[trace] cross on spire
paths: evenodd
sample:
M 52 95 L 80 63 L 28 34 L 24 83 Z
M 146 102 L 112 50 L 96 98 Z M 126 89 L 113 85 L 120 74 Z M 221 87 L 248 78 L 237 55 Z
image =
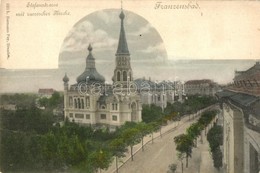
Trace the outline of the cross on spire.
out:
M 123 10 L 123 0 L 121 0 L 121 10 Z

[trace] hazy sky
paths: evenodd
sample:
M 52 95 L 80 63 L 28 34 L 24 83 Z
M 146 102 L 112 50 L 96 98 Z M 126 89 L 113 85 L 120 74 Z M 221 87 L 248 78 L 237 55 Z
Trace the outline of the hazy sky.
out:
M 131 20 L 131 15 L 126 22 L 131 25 L 127 26 L 133 35 L 135 28 L 135 33 L 148 31 L 152 26 L 161 37 L 163 45 L 157 42 L 149 43 L 148 47 L 142 47 L 144 52 L 148 52 L 155 49 L 165 48 L 169 59 L 259 59 L 260 51 L 259 47 L 260 43 L 260 3 L 256 1 L 197 1 L 199 9 L 165 9 L 165 7 L 172 5 L 187 5 L 191 1 L 161 1 L 162 8 L 155 9 L 155 5 L 159 1 L 151 0 L 140 1 L 130 0 L 123 1 L 123 8 L 140 16 L 148 22 L 148 25 L 140 25 L 139 20 Z M 118 30 L 116 15 L 107 15 L 100 11 L 106 9 L 120 9 L 120 0 L 112 0 L 108 3 L 104 0 L 95 1 L 91 0 L 78 0 L 68 1 L 52 0 L 51 3 L 58 3 L 58 7 L 48 9 L 43 7 L 33 8 L 26 7 L 28 2 L 27 0 L 3 0 L 1 7 L 1 14 L 5 11 L 5 2 L 9 2 L 12 8 L 9 14 L 10 18 L 9 23 L 10 45 L 9 49 L 10 53 L 10 59 L 6 58 L 7 51 L 6 36 L 6 15 L 2 15 L 1 24 L 1 29 L 5 35 L 1 39 L 1 62 L 0 67 L 16 69 L 58 68 L 58 60 L 60 51 L 64 48 L 62 45 L 64 40 L 75 24 L 89 14 L 97 12 L 100 14 L 97 19 L 101 19 L 108 25 L 115 24 L 115 31 Z M 104 35 L 110 31 L 99 27 L 97 22 L 91 21 L 84 24 L 85 28 L 94 32 L 95 40 L 106 38 L 102 44 L 114 46 L 116 42 L 116 37 L 112 35 Z M 68 11 L 71 15 L 57 16 L 50 16 L 32 17 L 26 16 L 27 13 L 43 12 L 44 11 L 52 13 L 55 10 L 64 11 Z M 16 16 L 21 12 L 25 12 L 25 16 Z M 46 3 L 46 0 L 38 0 L 37 3 Z M 129 50 L 134 53 L 135 46 Z M 128 35 L 129 42 L 132 35 Z M 136 45 L 140 39 L 136 38 Z M 82 48 L 78 42 L 79 49 Z M 96 44 L 96 46 L 103 46 L 100 44 Z
M 155 5 L 158 1 L 149 0 L 143 1 L 135 1 L 125 0 L 123 4 L 125 11 L 125 28 L 128 45 L 131 56 L 132 67 L 135 78 L 151 76 L 155 80 L 173 80 L 178 79 L 184 81 L 191 79 L 199 79 L 208 78 L 220 83 L 232 82 L 235 69 L 246 70 L 255 64 L 260 58 L 260 22 L 260 3 L 248 1 L 223 2 L 211 1 L 198 1 L 198 9 L 164 9 L 171 5 L 187 5 L 191 1 L 161 1 L 161 8 L 155 9 Z M 28 1 L 24 0 L 4 0 L 1 5 L 1 13 L 6 10 L 4 4 L 8 1 L 11 5 L 9 26 L 10 40 L 10 58 L 6 59 L 7 50 L 6 33 L 6 18 L 1 19 L 1 30 L 5 37 L 0 38 L 0 67 L 11 69 L 56 69 L 60 66 L 59 70 L 35 70 L 27 71 L 16 70 L 0 71 L 0 87 L 2 91 L 35 91 L 39 88 L 47 87 L 51 88 L 62 89 L 62 78 L 65 72 L 70 76 L 70 85 L 76 82 L 75 78 L 84 71 L 88 44 L 93 43 L 93 54 L 96 59 L 96 66 L 99 72 L 110 82 L 115 64 L 115 53 L 117 48 L 120 26 L 120 20 L 118 16 L 120 11 L 120 0 L 103 1 L 83 0 L 66 1 L 52 0 L 51 3 L 58 3 L 58 7 L 54 9 L 38 8 L 26 8 Z M 66 16 L 29 17 L 27 16 L 19 17 L 15 14 L 19 12 L 41 12 L 45 10 L 50 13 L 54 10 L 69 11 L 70 15 Z M 40 0 L 36 3 L 45 3 L 46 1 Z M 220 59 L 224 61 L 210 61 Z

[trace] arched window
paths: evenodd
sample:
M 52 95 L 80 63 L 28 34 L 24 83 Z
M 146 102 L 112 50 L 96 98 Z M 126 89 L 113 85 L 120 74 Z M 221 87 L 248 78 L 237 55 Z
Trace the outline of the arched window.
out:
M 132 81 L 132 76 L 130 71 L 129 74 L 129 80 Z
M 90 106 L 90 100 L 89 96 L 86 96 L 86 107 L 89 108 Z
M 69 105 L 71 108 L 73 104 L 73 100 L 71 96 L 69 98 Z
M 84 109 L 84 101 L 85 100 L 81 99 L 81 108 Z
M 118 71 L 117 74 L 117 81 L 120 81 L 120 71 Z
M 77 101 L 78 100 L 74 99 L 74 107 L 77 108 Z
M 127 72 L 125 71 L 123 71 L 123 81 L 127 81 Z
M 80 97 L 79 99 L 78 97 L 78 108 L 81 109 Z

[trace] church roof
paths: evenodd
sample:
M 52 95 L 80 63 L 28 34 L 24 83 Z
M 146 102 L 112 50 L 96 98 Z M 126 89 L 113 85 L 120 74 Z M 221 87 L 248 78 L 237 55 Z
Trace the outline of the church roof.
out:
M 77 77 L 77 82 L 80 83 L 89 83 L 98 82 L 103 83 L 105 82 L 105 78 L 100 74 L 98 72 L 96 69 L 95 64 L 95 59 L 92 54 L 92 47 L 93 46 L 89 45 L 88 50 L 89 50 L 89 54 L 86 59 L 86 66 L 85 70 L 81 75 Z
M 119 16 L 121 20 L 121 27 L 120 31 L 119 40 L 117 51 L 116 55 L 117 53 L 117 55 L 124 54 L 129 55 L 129 52 L 127 43 L 125 33 L 124 27 L 124 23 L 123 21 L 125 17 L 124 13 L 123 12 L 122 10 Z
M 66 83 L 70 80 L 69 79 L 66 73 L 65 72 L 65 76 L 63 78 L 63 82 Z
M 87 55 L 87 60 L 95 60 L 92 54 L 92 51 L 93 49 L 90 43 L 88 47 L 89 53 L 88 57 Z

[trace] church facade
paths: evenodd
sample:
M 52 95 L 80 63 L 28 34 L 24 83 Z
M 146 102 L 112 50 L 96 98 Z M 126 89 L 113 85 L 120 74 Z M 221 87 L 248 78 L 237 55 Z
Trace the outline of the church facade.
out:
M 82 124 L 100 127 L 104 126 L 112 129 L 123 124 L 127 121 L 140 122 L 141 120 L 141 112 L 142 108 L 140 95 L 136 92 L 131 84 L 133 81 L 133 72 L 131 66 L 131 60 L 128 48 L 124 26 L 124 22 L 125 16 L 122 10 L 119 16 L 121 21 L 121 26 L 117 51 L 116 52 L 114 74 L 112 78 L 113 84 L 109 85 L 105 84 L 105 78 L 96 70 L 95 63 L 95 59 L 92 53 L 93 49 L 90 44 L 88 48 L 89 53 L 86 59 L 86 67 L 83 73 L 77 77 L 77 83 L 69 86 L 69 79 L 66 73 L 63 79 L 64 85 L 64 116 L 70 120 L 68 121 L 73 121 L 77 123 Z

